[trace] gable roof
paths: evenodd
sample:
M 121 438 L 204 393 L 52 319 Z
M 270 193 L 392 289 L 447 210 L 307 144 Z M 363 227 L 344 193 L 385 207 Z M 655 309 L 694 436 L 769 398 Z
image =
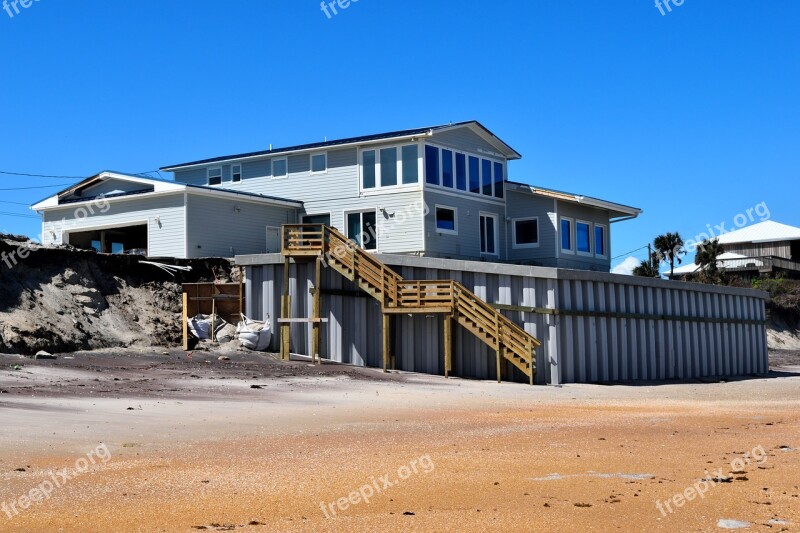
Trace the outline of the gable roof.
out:
M 642 209 L 591 197 L 549 189 L 542 188 L 531 185 L 513 181 L 507 181 L 507 190 L 514 192 L 519 192 L 552 198 L 559 200 L 606 210 L 610 212 L 611 218 L 619 217 L 634 218 L 643 213 Z
M 175 171 L 195 166 L 247 159 L 269 157 L 296 152 L 315 150 L 326 148 L 365 144 L 418 136 L 429 136 L 435 133 L 454 129 L 467 127 L 501 150 L 506 159 L 520 159 L 521 155 L 495 135 L 478 121 L 466 121 L 466 122 L 382 133 L 286 147 L 240 154 L 217 157 L 167 166 L 159 169 L 165 171 Z
M 770 220 L 766 220 L 719 236 L 719 243 L 724 244 L 751 243 L 761 243 L 783 241 L 800 240 L 800 228 L 795 227 L 780 223 Z
M 105 171 L 81 181 L 32 205 L 31 210 L 39 211 L 61 207 L 65 205 L 96 200 L 101 196 L 91 196 L 68 199 L 70 195 L 107 181 L 117 181 L 141 183 L 144 189 L 103 195 L 103 199 L 110 200 L 117 198 L 148 194 L 160 194 L 184 191 L 195 191 L 221 197 L 241 197 L 266 203 L 276 203 L 287 204 L 297 207 L 303 207 L 302 201 L 216 187 L 180 183 L 170 180 L 127 174 L 111 171 Z
M 763 262 L 756 259 L 750 258 L 740 254 L 730 252 L 726 252 L 719 255 L 717 259 L 717 264 L 718 268 L 734 268 L 747 266 L 749 264 L 757 266 L 763 266 Z M 673 277 L 694 274 L 700 270 L 701 266 L 693 262 L 674 268 Z M 670 271 L 663 273 L 670 278 Z

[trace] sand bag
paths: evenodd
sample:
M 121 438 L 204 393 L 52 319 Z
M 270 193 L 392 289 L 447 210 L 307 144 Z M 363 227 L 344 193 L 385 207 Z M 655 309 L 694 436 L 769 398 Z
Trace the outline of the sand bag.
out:
M 265 321 L 256 321 L 248 318 L 242 314 L 242 319 L 237 326 L 236 330 L 238 334 L 240 345 L 248 349 L 256 351 L 267 351 L 271 340 L 271 323 L 268 315 Z
M 215 333 L 216 333 L 228 323 L 217 315 L 208 315 L 198 314 L 197 316 L 187 319 L 189 331 L 196 337 L 201 340 L 207 340 L 211 338 L 212 326 Z

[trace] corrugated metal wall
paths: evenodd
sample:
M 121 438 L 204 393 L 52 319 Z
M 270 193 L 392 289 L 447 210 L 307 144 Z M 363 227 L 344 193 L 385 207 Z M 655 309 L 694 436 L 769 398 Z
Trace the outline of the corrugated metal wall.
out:
M 490 303 L 515 308 L 501 312 L 543 342 L 537 353 L 537 384 L 612 382 L 632 380 L 647 381 L 766 373 L 768 369 L 765 323 L 765 292 L 630 277 L 601 273 L 400 256 L 382 255 L 378 258 L 394 268 L 406 279 L 453 279 L 460 282 Z M 322 270 L 322 316 L 330 321 L 322 326 L 322 357 L 340 362 L 375 367 L 382 366 L 381 335 L 381 305 L 330 268 Z M 443 375 L 443 321 L 441 316 L 401 315 L 394 318 L 394 349 L 397 369 Z M 277 323 L 283 280 L 283 259 L 278 255 L 236 257 L 238 263 L 247 266 L 247 315 L 260 320 L 267 314 L 273 319 L 273 350 L 278 350 L 279 330 Z M 454 349 L 454 375 L 480 379 L 496 379 L 495 352 L 457 325 Z M 314 263 L 298 263 L 290 265 L 290 288 L 293 317 L 310 317 L 312 301 L 309 289 L 313 288 Z M 310 350 L 310 326 L 295 323 L 291 327 L 292 353 L 308 354 Z M 527 382 L 527 378 L 507 363 L 504 378 Z

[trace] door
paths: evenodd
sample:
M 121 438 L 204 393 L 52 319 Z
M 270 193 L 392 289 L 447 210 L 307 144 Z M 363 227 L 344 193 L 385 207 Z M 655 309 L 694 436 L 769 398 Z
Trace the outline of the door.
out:
M 266 253 L 281 253 L 281 229 L 278 227 L 268 227 L 266 228 L 267 232 L 266 238 L 267 240 L 266 249 Z
M 480 246 L 481 254 L 492 255 L 498 255 L 497 248 L 497 243 L 498 239 L 497 234 L 497 218 L 495 214 L 481 213 L 480 216 Z
M 346 217 L 347 229 L 347 237 L 366 250 L 377 250 L 377 219 L 375 211 L 366 211 L 362 212 L 356 212 L 348 213 Z

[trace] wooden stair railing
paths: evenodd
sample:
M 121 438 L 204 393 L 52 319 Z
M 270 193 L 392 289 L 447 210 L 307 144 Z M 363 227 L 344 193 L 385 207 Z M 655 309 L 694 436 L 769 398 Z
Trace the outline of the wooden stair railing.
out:
M 460 283 L 452 280 L 405 280 L 390 268 L 334 228 L 316 224 L 295 225 L 284 225 L 282 229 L 282 255 L 287 256 L 322 256 L 323 262 L 357 285 L 380 302 L 384 313 L 445 313 L 450 315 L 462 326 L 498 353 L 498 380 L 500 376 L 499 357 L 504 358 L 529 377 L 532 385 L 536 370 L 534 350 L 542 345 L 539 341 Z

